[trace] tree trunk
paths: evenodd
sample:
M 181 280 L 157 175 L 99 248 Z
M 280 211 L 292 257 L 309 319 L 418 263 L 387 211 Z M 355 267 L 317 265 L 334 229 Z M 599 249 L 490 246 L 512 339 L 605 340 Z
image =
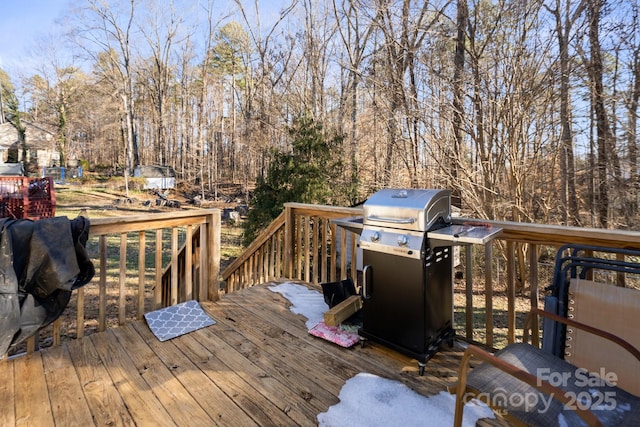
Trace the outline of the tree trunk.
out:
M 463 103 L 464 95 L 464 79 L 465 57 L 466 31 L 469 15 L 467 0 L 458 0 L 457 5 L 457 36 L 454 60 L 453 95 L 453 133 L 454 135 L 453 148 L 448 148 L 448 160 L 450 165 L 451 171 L 453 194 L 453 198 L 461 203 L 461 186 L 458 181 L 459 173 L 459 164 L 460 154 L 464 143 L 462 126 L 464 114 L 464 107 Z
M 590 51 L 591 57 L 589 65 L 592 95 L 597 134 L 597 149 L 598 203 L 598 218 L 601 227 L 608 228 L 609 224 L 608 216 L 609 204 L 609 197 L 608 192 L 609 188 L 607 176 L 608 150 L 611 146 L 612 135 L 605 105 L 604 94 L 603 76 L 604 70 L 599 39 L 599 28 L 602 0 L 588 0 L 589 31 Z
M 573 24 L 581 14 L 585 4 L 581 1 L 574 11 L 570 9 L 571 1 L 567 0 L 563 14 L 561 10 L 561 0 L 557 0 L 555 9 L 546 8 L 554 15 L 556 27 L 556 35 L 558 40 L 560 75 L 560 115 L 561 129 L 560 162 L 561 185 L 560 194 L 560 202 L 563 207 L 562 212 L 562 219 L 565 224 L 580 225 L 579 210 L 576 194 L 575 177 L 575 167 L 572 122 L 570 106 L 570 78 L 571 70 L 569 54 L 569 40 Z

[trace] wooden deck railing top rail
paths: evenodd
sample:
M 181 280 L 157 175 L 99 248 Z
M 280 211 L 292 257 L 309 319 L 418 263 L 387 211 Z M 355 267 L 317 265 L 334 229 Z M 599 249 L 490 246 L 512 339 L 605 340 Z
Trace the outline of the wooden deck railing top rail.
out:
M 623 230 L 600 229 L 584 227 L 539 224 L 504 221 L 482 221 L 486 223 L 503 229 L 500 239 L 520 242 L 554 246 L 558 247 L 567 244 L 577 244 L 621 248 L 640 248 L 640 231 Z M 456 221 L 473 221 L 475 220 L 461 218 Z

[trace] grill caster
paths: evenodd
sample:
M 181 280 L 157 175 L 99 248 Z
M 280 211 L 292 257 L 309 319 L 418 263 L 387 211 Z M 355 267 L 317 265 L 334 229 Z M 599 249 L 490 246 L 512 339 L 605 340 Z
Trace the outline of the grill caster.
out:
M 418 366 L 419 376 L 423 376 L 425 371 L 426 363 L 424 363 L 418 362 Z
M 446 341 L 449 348 L 453 348 L 455 343 L 455 330 L 451 329 L 446 335 Z

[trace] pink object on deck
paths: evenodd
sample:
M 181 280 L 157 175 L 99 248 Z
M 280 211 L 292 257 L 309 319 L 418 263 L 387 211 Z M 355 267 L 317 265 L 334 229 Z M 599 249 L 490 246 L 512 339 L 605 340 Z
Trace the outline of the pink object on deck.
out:
M 360 341 L 360 337 L 357 332 L 348 331 L 335 326 L 328 326 L 322 321 L 309 330 L 309 333 L 314 336 L 321 338 L 339 345 L 346 348 L 353 346 L 356 343 Z

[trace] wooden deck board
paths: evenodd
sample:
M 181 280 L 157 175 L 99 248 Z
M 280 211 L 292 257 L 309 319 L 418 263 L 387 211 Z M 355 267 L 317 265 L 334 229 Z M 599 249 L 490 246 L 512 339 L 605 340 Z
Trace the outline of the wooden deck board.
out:
M 417 376 L 417 361 L 372 342 L 367 342 L 363 348 L 358 346 L 347 350 L 312 336 L 308 333 L 303 316 L 293 313 L 287 306 L 288 301 L 280 294 L 270 291 L 267 287 L 261 286 L 243 296 L 233 293 L 228 295 L 228 300 L 236 303 L 237 307 L 234 312 L 238 319 L 233 318 L 238 324 L 238 329 L 244 333 L 252 330 L 251 321 L 243 323 L 239 313 L 249 311 L 266 322 L 264 333 L 273 338 L 279 336 L 277 332 L 269 331 L 268 328 L 277 328 L 291 335 L 297 351 L 307 350 L 313 353 L 313 357 L 297 358 L 306 360 L 319 368 L 324 363 L 327 370 L 335 372 L 339 377 L 348 378 L 363 370 L 376 375 L 392 378 L 402 378 L 405 384 L 422 394 L 429 395 L 445 389 L 448 382 L 457 379 L 443 374 L 447 372 L 456 375 L 459 361 L 459 350 L 449 351 L 445 348 L 428 363 L 424 376 Z M 450 357 L 451 353 L 456 354 L 455 360 Z M 274 309 L 278 312 L 278 316 L 273 316 Z M 222 302 L 215 307 L 225 307 Z M 279 339 L 284 339 L 287 335 L 281 335 Z M 333 358 L 326 357 L 333 354 Z
M 275 368 L 259 364 L 255 352 L 248 354 L 242 349 L 238 350 L 231 344 L 233 340 L 231 336 L 236 335 L 234 331 L 225 330 L 224 337 L 205 330 L 197 332 L 194 337 L 203 345 L 217 354 L 225 354 L 225 363 L 229 368 L 240 375 L 245 381 L 250 384 L 275 407 L 299 425 L 309 425 L 309 421 L 318 410 L 304 400 L 304 395 L 296 392 L 297 387 L 293 387 L 291 383 L 283 382 L 275 373 Z M 274 366 L 278 364 L 278 360 L 271 359 L 269 363 Z M 294 371 L 290 375 L 297 375 Z
M 121 345 L 128 350 L 128 354 L 138 372 L 145 381 L 147 385 L 174 422 L 178 425 L 210 425 L 214 422 L 179 380 L 172 373 L 173 367 L 185 363 L 186 355 L 179 353 L 183 357 L 178 357 L 168 365 L 165 364 L 136 331 L 131 324 L 112 330 Z
M 0 362 L 0 425 L 7 426 L 11 426 L 16 424 L 15 415 L 15 399 L 13 363 L 5 362 L 4 363 Z
M 72 341 L 64 345 L 68 350 L 73 363 L 94 421 L 95 425 L 107 425 L 116 427 L 127 426 L 134 426 L 135 424 L 125 404 L 92 342 L 88 337 Z
M 229 356 L 225 354 L 219 356 L 213 353 L 192 334 L 180 338 L 180 344 L 193 360 L 198 360 L 197 366 L 229 396 L 259 425 L 292 423 L 291 419 L 287 417 L 286 413 L 274 405 L 272 401 L 257 390 L 253 381 L 245 379 L 243 373 L 235 371 L 228 366 L 222 359 Z
M 104 333 L 90 336 L 90 337 L 112 380 L 129 411 L 135 423 L 144 425 L 154 423 L 159 426 L 174 426 L 171 416 L 159 401 L 144 379 L 142 373 L 138 370 L 129 356 L 138 349 L 123 348 L 118 342 L 112 331 L 108 330 Z
M 266 323 L 259 317 L 246 310 L 239 309 L 235 304 L 225 310 L 224 304 L 217 304 L 214 310 L 207 305 L 207 309 L 216 319 L 220 318 L 231 331 L 234 325 L 241 333 L 233 331 L 224 334 L 229 344 L 237 348 L 248 358 L 270 372 L 270 375 L 275 375 L 286 380 L 291 386 L 308 399 L 313 396 L 330 405 L 337 402 L 337 392 L 344 382 L 328 368 L 335 362 L 334 358 L 321 352 L 296 338 L 274 325 Z M 233 315 L 232 321 L 225 318 L 226 313 L 231 311 Z M 215 330 L 211 332 L 221 336 L 224 332 Z M 321 403 L 320 407 L 326 409 L 326 405 Z M 343 378 L 348 373 L 343 371 Z
M 57 425 L 74 426 L 82 427 L 92 424 L 93 420 L 91 414 L 80 385 L 80 381 L 77 375 L 66 346 L 61 346 L 42 353 L 42 357 L 46 381 L 54 419 Z
M 147 342 L 151 348 L 184 386 L 189 389 L 192 395 L 217 425 L 252 426 L 258 425 L 227 395 L 193 362 L 177 347 L 180 345 L 178 341 L 158 342 L 144 322 L 134 322 L 133 326 Z
M 55 426 L 45 379 L 44 370 L 42 363 L 41 353 L 34 353 L 15 360 L 13 370 L 14 368 L 15 417 L 17 426 Z M 35 402 L 40 402 L 38 410 L 33 412 L 32 408 Z
M 157 341 L 144 321 L 134 322 L 121 327 L 65 343 L 61 346 L 0 362 L 0 425 L 29 425 L 194 426 L 317 425 L 317 416 L 339 401 L 338 395 L 346 380 L 363 371 L 399 381 L 427 397 L 445 390 L 447 384 L 455 380 L 461 353 L 460 348 L 444 349 L 429 362 L 424 376 L 418 376 L 416 361 L 374 343 L 346 349 L 312 336 L 308 332 L 303 317 L 291 312 L 284 297 L 261 285 L 222 296 L 221 301 L 203 303 L 203 307 L 216 321 L 216 325 L 164 342 Z

